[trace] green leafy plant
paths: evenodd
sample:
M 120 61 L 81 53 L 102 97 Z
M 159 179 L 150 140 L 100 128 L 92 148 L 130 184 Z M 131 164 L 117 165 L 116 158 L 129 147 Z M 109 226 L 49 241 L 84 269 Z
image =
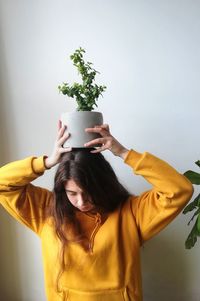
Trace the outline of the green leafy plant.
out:
M 78 73 L 80 74 L 82 79 L 82 83 L 74 83 L 71 87 L 68 83 L 64 83 L 58 86 L 59 92 L 63 93 L 63 94 L 75 99 L 78 105 L 77 110 L 80 111 L 90 111 L 94 110 L 95 105 L 97 107 L 96 102 L 101 94 L 106 90 L 106 86 L 98 86 L 95 82 L 95 78 L 98 71 L 92 68 L 93 63 L 89 62 L 85 62 L 83 56 L 85 50 L 81 47 L 77 50 L 69 57 L 73 61 L 73 65 L 78 69 Z
M 187 249 L 191 249 L 195 244 L 197 241 L 197 239 L 200 235 L 200 192 L 195 199 L 184 208 L 183 213 L 184 214 L 189 213 L 187 212 L 195 211 L 192 216 L 188 224 L 189 225 L 194 219 L 196 216 L 196 219 L 192 229 L 185 242 L 185 246 Z M 195 172 L 190 170 L 189 170 L 183 174 L 190 180 L 192 184 L 199 185 L 200 185 L 200 173 Z M 194 163 L 199 167 L 200 167 L 200 160 Z

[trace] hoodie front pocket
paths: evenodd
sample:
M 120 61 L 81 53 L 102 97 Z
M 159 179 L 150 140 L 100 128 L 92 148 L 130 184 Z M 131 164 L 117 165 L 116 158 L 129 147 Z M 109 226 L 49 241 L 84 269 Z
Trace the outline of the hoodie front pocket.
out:
M 109 290 L 97 291 L 94 292 L 90 291 L 80 291 L 69 289 L 68 288 L 65 292 L 65 301 L 134 301 L 134 299 L 130 299 L 127 293 L 126 287 L 121 289 L 120 289 L 112 290 L 114 289 Z

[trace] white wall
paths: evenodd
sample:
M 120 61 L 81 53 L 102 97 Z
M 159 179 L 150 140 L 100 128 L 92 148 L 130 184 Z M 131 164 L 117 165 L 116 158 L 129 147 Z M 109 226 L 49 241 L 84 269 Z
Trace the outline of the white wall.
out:
M 0 64 L 0 128 L 1 132 L 0 160 L 1 164 L 31 155 L 49 154 L 53 145 L 57 122 L 61 112 L 72 109 L 75 105 L 57 93 L 57 85 L 64 81 L 72 81 L 78 77 L 68 56 L 80 45 L 86 49 L 88 58 L 101 73 L 98 83 L 107 84 L 107 90 L 103 99 L 99 99 L 99 110 L 103 112 L 105 119 L 111 126 L 113 133 L 122 143 L 139 151 L 150 151 L 166 160 L 182 172 L 190 168 L 195 168 L 193 162 L 200 158 L 200 142 L 198 138 L 200 105 L 199 101 L 200 49 L 199 32 L 200 20 L 199 16 L 200 2 L 193 0 L 154 0 L 150 1 L 118 0 L 77 0 L 73 1 L 63 0 L 34 0 L 0 0 L 0 45 L 1 49 Z M 184 249 L 184 241 L 189 231 L 187 224 L 189 217 L 180 215 L 171 225 L 154 239 L 147 243 L 142 251 L 143 276 L 144 280 L 144 300 L 153 301 L 199 301 L 200 295 L 199 281 L 200 277 L 199 250 L 200 245 L 189 251 Z M 1 209 L 0 214 L 0 300 L 9 301 L 45 301 L 44 294 L 40 244 L 37 237 L 30 231 L 14 221 Z M 130 170 L 118 159 L 106 153 L 120 178 L 134 193 L 139 193 L 148 187 L 141 178 L 133 177 Z M 37 181 L 39 185 L 51 188 L 53 175 L 53 170 Z

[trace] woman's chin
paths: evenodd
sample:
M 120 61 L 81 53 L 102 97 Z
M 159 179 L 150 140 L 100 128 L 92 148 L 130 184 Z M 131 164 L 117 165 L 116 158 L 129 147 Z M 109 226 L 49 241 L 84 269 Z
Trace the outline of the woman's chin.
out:
M 89 207 L 90 206 L 84 206 L 86 207 L 77 208 L 82 212 L 89 212 L 94 210 L 94 207 L 93 206 Z

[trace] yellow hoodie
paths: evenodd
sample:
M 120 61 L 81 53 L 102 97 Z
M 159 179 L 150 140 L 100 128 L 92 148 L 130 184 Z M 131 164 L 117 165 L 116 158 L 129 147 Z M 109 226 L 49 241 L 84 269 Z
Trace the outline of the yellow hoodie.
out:
M 140 258 L 140 247 L 142 243 L 156 234 L 177 216 L 192 196 L 193 188 L 190 182 L 165 162 L 148 153 L 140 154 L 132 150 L 130 150 L 124 162 L 132 167 L 135 173 L 142 176 L 153 185 L 152 189 L 138 196 L 132 196 L 116 210 L 107 216 L 102 218 L 101 214 L 93 215 L 80 212 L 76 215 L 87 234 L 89 244 L 87 249 L 78 243 L 72 242 L 67 246 L 65 254 L 66 269 L 59 280 L 59 293 L 56 286 L 57 276 L 60 270 L 59 250 L 61 244 L 55 233 L 53 219 L 46 217 L 45 210 L 52 201 L 53 193 L 29 183 L 45 172 L 44 157 L 32 157 L 5 165 L 0 170 L 0 204 L 16 219 L 30 228 L 37 233 L 41 240 L 42 246 L 46 293 L 48 301 L 142 301 L 142 292 Z

